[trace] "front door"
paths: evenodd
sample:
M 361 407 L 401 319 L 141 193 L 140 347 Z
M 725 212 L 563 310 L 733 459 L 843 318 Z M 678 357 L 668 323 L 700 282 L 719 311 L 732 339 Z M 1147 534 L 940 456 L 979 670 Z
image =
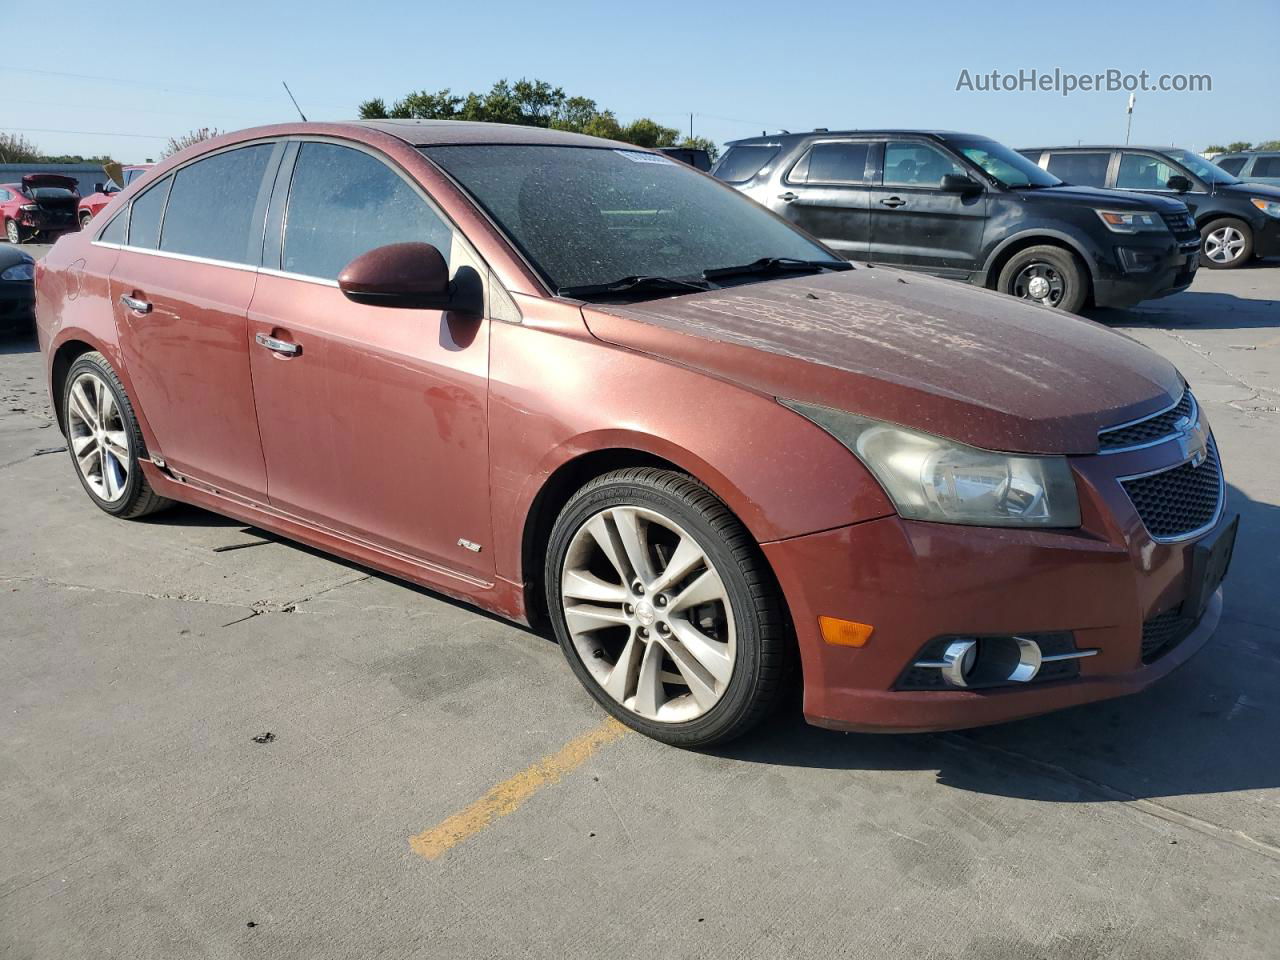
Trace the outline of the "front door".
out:
M 890 141 L 885 144 L 881 185 L 871 193 L 871 260 L 917 268 L 948 276 L 964 277 L 979 268 L 987 210 L 986 191 L 964 194 L 940 189 L 941 178 L 947 174 L 968 175 L 968 171 L 938 147 L 922 141 Z
M 353 257 L 384 244 L 418 240 L 436 245 L 449 262 L 454 280 L 483 276 L 482 264 L 415 186 L 371 152 L 330 142 L 301 142 L 291 179 L 282 174 L 273 203 L 273 222 L 284 222 L 281 246 L 264 254 L 270 266 L 260 277 L 249 311 L 252 376 L 271 504 L 282 511 L 391 552 L 483 579 L 491 577 L 493 568 L 489 519 L 487 417 L 488 321 L 441 310 L 377 307 L 350 302 L 337 287 L 336 276 Z
M 778 198 L 770 204 L 775 211 L 848 259 L 865 258 L 870 248 L 871 142 L 857 140 L 826 140 L 814 142 L 782 179 Z
M 223 491 L 260 501 L 266 492 L 266 475 L 258 434 L 250 374 L 246 313 L 255 288 L 257 256 L 261 245 L 261 214 L 265 212 L 268 173 L 277 145 L 266 143 L 220 152 L 181 168 L 132 200 L 124 243 L 110 275 L 110 291 L 121 347 L 137 400 L 153 431 L 159 448 L 149 453 L 163 457 L 171 470 Z

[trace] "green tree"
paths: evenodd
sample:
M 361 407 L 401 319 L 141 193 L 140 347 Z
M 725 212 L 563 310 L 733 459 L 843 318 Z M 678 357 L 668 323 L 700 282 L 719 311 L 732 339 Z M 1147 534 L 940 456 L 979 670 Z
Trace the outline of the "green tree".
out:
M 359 103 L 358 112 L 362 119 L 394 118 L 449 119 L 547 127 L 629 142 L 646 147 L 675 145 L 679 133 L 648 118 L 640 118 L 623 127 L 613 112 L 602 108 L 591 98 L 567 95 L 563 89 L 540 80 L 523 78 L 513 83 L 504 78 L 496 81 L 487 92 L 472 92 L 460 97 L 447 88 L 434 93 L 423 91 L 411 93 L 388 106 L 381 97 Z
M 1258 143 L 1254 148 L 1255 150 L 1264 151 L 1280 151 L 1280 139 L 1274 139 Z
M 15 163 L 25 163 L 41 161 L 42 157 L 36 145 L 20 134 L 0 132 L 0 162 Z
M 1238 152 L 1247 151 L 1253 149 L 1251 142 L 1240 141 L 1236 141 L 1229 144 L 1226 149 L 1227 152 Z

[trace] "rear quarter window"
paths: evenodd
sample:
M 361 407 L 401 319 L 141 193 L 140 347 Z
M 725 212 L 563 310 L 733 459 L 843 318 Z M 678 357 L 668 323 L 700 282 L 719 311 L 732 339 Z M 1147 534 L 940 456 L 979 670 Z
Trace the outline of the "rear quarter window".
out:
M 723 181 L 733 183 L 740 183 L 751 179 L 768 163 L 776 156 L 780 149 L 778 145 L 770 144 L 748 144 L 731 146 L 712 171 L 712 175 Z

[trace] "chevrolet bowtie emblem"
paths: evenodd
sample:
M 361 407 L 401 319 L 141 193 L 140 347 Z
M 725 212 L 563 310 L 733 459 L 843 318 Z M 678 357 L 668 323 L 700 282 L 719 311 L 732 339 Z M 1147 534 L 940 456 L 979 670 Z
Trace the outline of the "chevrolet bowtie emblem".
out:
M 1189 460 L 1193 467 L 1199 467 L 1207 457 L 1207 437 L 1200 422 L 1192 423 L 1190 418 L 1182 417 L 1174 427 L 1179 431 L 1177 438 L 1184 460 Z

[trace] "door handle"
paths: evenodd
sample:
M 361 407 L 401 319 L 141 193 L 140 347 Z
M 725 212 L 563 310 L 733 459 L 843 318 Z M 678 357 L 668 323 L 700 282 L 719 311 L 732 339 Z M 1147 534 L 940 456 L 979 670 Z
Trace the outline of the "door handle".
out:
M 289 356 L 297 355 L 301 350 L 300 345 L 273 337 L 259 332 L 255 337 L 256 342 L 261 346 L 273 352 Z
M 896 196 L 895 196 L 879 200 L 881 204 L 891 208 L 895 208 L 906 205 L 906 201 Z
M 151 312 L 152 308 L 152 304 L 145 300 L 128 295 L 121 295 L 120 302 L 129 309 L 140 314 L 147 314 Z
M 800 197 L 792 191 L 788 191 L 778 195 L 778 198 L 788 203 Z

